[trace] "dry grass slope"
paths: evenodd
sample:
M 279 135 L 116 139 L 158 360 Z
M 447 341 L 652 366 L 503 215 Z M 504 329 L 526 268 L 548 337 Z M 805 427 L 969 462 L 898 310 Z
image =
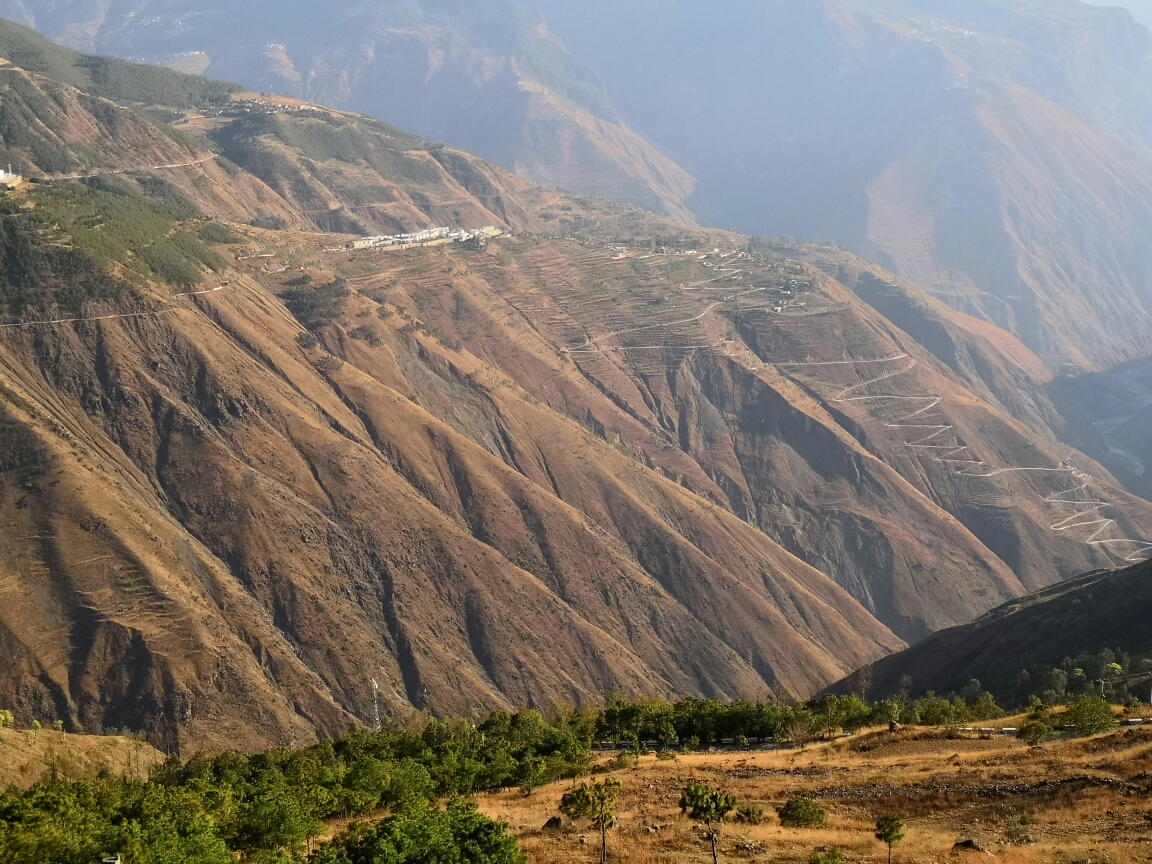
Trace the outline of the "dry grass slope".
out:
M 613 773 L 625 784 L 619 826 L 610 836 L 610 860 L 664 864 L 703 864 L 712 858 L 702 831 L 680 815 L 677 800 L 689 780 L 703 781 L 737 795 L 741 802 L 765 809 L 764 825 L 724 825 L 720 846 L 721 860 L 807 863 L 813 851 L 836 845 L 850 862 L 885 862 L 888 850 L 872 838 L 877 817 L 893 813 L 907 823 L 907 839 L 896 848 L 894 860 L 906 864 L 997 859 L 1008 864 L 1068 864 L 1098 861 L 1125 864 L 1148 861 L 1152 832 L 1148 819 L 1149 770 L 1152 766 L 1152 735 L 1145 729 L 1030 749 L 1012 738 L 948 738 L 936 731 L 907 729 L 898 733 L 870 732 L 800 750 L 680 755 L 674 762 L 644 756 L 636 768 Z M 598 838 L 577 823 L 559 831 L 539 830 L 554 814 L 565 786 L 542 789 L 528 798 L 517 792 L 481 799 L 483 812 L 512 825 L 534 864 L 565 864 L 598 860 Z M 827 812 L 827 824 L 817 829 L 782 828 L 773 809 L 799 795 L 812 796 Z M 986 852 L 953 852 L 954 843 L 974 839 Z

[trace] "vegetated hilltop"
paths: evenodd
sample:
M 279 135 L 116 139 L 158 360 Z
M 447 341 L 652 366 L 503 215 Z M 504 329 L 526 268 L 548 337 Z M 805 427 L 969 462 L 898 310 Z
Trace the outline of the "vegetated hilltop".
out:
M 289 7 L 277 2 L 169 4 L 136 2 L 129 11 L 111 0 L 94 3 L 25 3 L 7 12 L 53 38 L 80 50 L 136 57 L 242 83 L 251 89 L 308 99 L 334 108 L 360 112 L 479 155 L 534 181 L 632 203 L 692 224 L 694 218 L 684 202 L 694 191 L 694 179 L 625 125 L 615 113 L 602 83 L 589 68 L 568 53 L 537 13 L 503 0 L 480 2 L 296 2 Z
M 1005 604 L 972 623 L 933 634 L 914 647 L 876 663 L 871 669 L 874 683 L 870 693 L 876 698 L 886 698 L 902 690 L 958 692 L 974 679 L 995 694 L 1009 694 L 1024 686 L 1019 678 L 1036 667 L 1056 667 L 1065 659 L 1108 650 L 1140 655 L 1152 654 L 1152 633 L 1146 623 L 1152 608 L 1152 563 L 1145 563 L 1122 570 L 1087 574 Z M 843 683 L 834 688 L 845 692 L 850 685 Z M 1137 691 L 1146 694 L 1147 687 L 1139 687 Z
M 776 687 L 802 697 L 933 630 L 964 622 L 1033 587 L 1140 552 L 1150 506 L 1110 490 L 1106 474 L 1012 417 L 992 385 L 1032 362 L 1009 336 L 1001 344 L 960 315 L 952 333 L 1000 371 L 949 367 L 827 273 L 734 235 L 687 229 L 634 208 L 542 190 L 474 158 L 356 117 L 243 94 L 238 100 L 156 117 L 125 108 L 119 129 L 159 130 L 198 157 L 169 168 L 32 184 L 4 197 L 5 285 L 0 357 L 3 462 L 0 642 L 12 663 L 0 673 L 0 697 L 22 720 L 62 718 L 69 728 L 132 727 L 164 747 L 257 748 L 333 734 L 375 718 L 374 678 L 384 715 L 598 701 L 615 686 L 630 694 L 758 695 Z M 316 234 L 317 227 L 424 229 L 459 219 L 463 229 L 492 224 L 520 233 L 493 241 L 402 249 L 348 249 L 358 234 Z M 1091 521 L 1105 507 L 1116 525 Z
M 635 129 L 674 157 L 698 179 L 698 195 L 689 202 L 703 222 L 758 234 L 835 239 L 963 309 L 1019 336 L 1055 372 L 1098 370 L 1152 353 L 1152 301 L 1147 282 L 1152 199 L 1150 34 L 1121 9 L 1091 7 L 1073 0 L 1047 2 L 808 2 L 626 3 L 531 0 L 558 34 L 607 81 L 615 106 Z

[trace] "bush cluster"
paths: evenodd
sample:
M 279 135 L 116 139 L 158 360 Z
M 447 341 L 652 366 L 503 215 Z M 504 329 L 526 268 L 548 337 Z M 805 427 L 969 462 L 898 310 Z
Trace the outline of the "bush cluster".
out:
M 590 718 L 571 712 L 548 724 L 537 711 L 525 711 L 512 715 L 498 711 L 478 726 L 462 721 L 432 721 L 419 733 L 389 727 L 379 732 L 360 731 L 301 750 L 275 750 L 252 757 L 235 754 L 170 761 L 156 769 L 148 783 L 106 778 L 91 781 L 47 780 L 26 791 L 11 789 L 0 795 L 0 845 L 9 864 L 84 864 L 120 853 L 126 860 L 189 864 L 228 864 L 236 853 L 246 860 L 300 861 L 328 818 L 365 816 L 385 809 L 393 815 L 374 830 L 356 831 L 320 853 L 323 863 L 409 859 L 388 855 L 407 841 L 445 846 L 475 843 L 487 856 L 467 860 L 517 863 L 523 860 L 513 840 L 467 805 L 452 803 L 440 811 L 438 801 L 512 787 L 531 788 L 563 778 L 575 778 L 589 771 Z M 459 860 L 449 856 L 419 859 L 438 862 Z
M 344 280 L 337 277 L 333 282 L 317 287 L 296 287 L 287 289 L 279 295 L 289 310 L 300 323 L 310 330 L 318 329 L 333 322 L 339 316 L 350 293 Z
M 1114 703 L 1121 704 L 1134 695 L 1147 695 L 1144 684 L 1140 684 L 1140 693 L 1135 693 L 1129 689 L 1128 678 L 1140 672 L 1152 669 L 1152 659 L 1138 659 L 1125 652 L 1106 649 L 1096 654 L 1083 652 L 1074 658 L 1066 658 L 1054 666 L 1035 665 L 1018 673 L 1013 681 L 1002 688 L 1007 699 L 1013 704 L 1024 704 L 1030 696 L 1035 696 L 1050 704 L 1059 704 L 1090 696 L 1099 696 L 1103 685 L 1104 695 Z

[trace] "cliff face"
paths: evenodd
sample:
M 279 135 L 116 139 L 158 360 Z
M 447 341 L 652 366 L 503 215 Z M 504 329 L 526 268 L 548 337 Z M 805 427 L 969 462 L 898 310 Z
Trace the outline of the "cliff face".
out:
M 1056 445 L 1045 404 L 1013 394 L 1012 380 L 1043 392 L 1044 366 L 1016 339 L 843 252 L 813 247 L 765 248 L 736 235 L 687 229 L 637 209 L 536 188 L 480 160 L 358 117 L 272 100 L 121 109 L 102 125 L 86 94 L 42 75 L 19 73 L 75 165 L 104 174 L 27 185 L 1 199 L 0 320 L 0 642 L 13 663 L 0 670 L 0 699 L 26 717 L 63 717 L 72 728 L 130 727 L 169 747 L 258 747 L 333 733 L 373 716 L 372 678 L 388 715 L 596 701 L 615 686 L 632 695 L 766 696 L 770 687 L 807 697 L 856 668 L 1067 574 L 1120 561 L 1146 547 L 1151 506 L 1113 491 L 1104 470 Z M 494 242 L 354 252 L 345 247 L 360 233 L 442 224 L 515 230 Z M 95 127 L 126 166 L 85 153 Z M 46 173 L 34 151 L 0 129 L 31 172 Z M 134 141 L 159 149 L 140 162 Z

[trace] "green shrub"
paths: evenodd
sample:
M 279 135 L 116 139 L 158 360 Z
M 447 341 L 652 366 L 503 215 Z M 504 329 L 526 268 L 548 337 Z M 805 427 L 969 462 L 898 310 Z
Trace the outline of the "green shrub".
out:
M 252 219 L 249 224 L 253 227 L 266 230 L 279 231 L 283 231 L 288 228 L 288 224 L 282 217 L 264 215 Z
M 233 162 L 223 156 L 217 156 L 216 161 L 217 165 L 230 177 L 234 178 L 240 175 L 243 170 Z
M 1079 736 L 1089 736 L 1115 730 L 1119 725 L 1110 703 L 1099 697 L 1084 697 L 1070 704 L 1063 718 L 1065 727 L 1073 729 Z
M 291 313 L 308 329 L 317 329 L 331 323 L 339 316 L 350 293 L 344 280 L 338 278 L 331 283 L 314 288 L 293 288 L 279 294 Z
M 342 370 L 345 364 L 343 360 L 331 355 L 326 355 L 314 363 L 316 369 L 325 374 L 334 374 Z
M 315 348 L 318 346 L 319 342 L 318 338 L 313 334 L 309 332 L 302 332 L 295 337 L 297 342 L 303 349 L 310 350 Z
M 199 234 L 200 239 L 207 243 L 224 245 L 240 243 L 243 239 L 232 230 L 229 226 L 216 222 L 209 222 L 200 229 Z
M 836 847 L 832 847 L 825 851 L 819 851 L 813 852 L 809 860 L 810 864 L 845 864 L 845 859 L 840 851 Z
M 1055 737 L 1055 732 L 1048 724 L 1041 721 L 1034 720 L 1029 722 L 1020 728 L 1017 733 L 1017 738 L 1034 747 L 1045 741 L 1050 740 Z
M 753 825 L 759 825 L 763 823 L 764 819 L 764 811 L 760 808 L 749 805 L 741 805 L 737 809 L 736 821 L 744 824 Z
M 325 845 L 312 860 L 316 864 L 370 864 L 374 862 L 395 862 L 401 864 L 526 864 L 527 860 L 514 837 L 507 833 L 507 826 L 492 821 L 480 814 L 475 804 L 453 801 L 443 811 L 430 807 L 413 807 L 386 819 L 374 828 L 357 826 L 330 844 Z
M 349 336 L 353 339 L 366 342 L 373 346 L 378 346 L 382 344 L 382 340 L 378 332 L 370 325 L 362 325 L 355 328 L 349 332 Z
M 618 770 L 626 770 L 635 767 L 638 760 L 636 755 L 630 751 L 624 750 L 617 754 L 614 761 L 615 768 Z
M 790 800 L 776 811 L 783 826 L 795 828 L 808 828 L 817 827 L 824 824 L 826 816 L 825 811 L 812 799 L 805 797 L 798 797 Z

